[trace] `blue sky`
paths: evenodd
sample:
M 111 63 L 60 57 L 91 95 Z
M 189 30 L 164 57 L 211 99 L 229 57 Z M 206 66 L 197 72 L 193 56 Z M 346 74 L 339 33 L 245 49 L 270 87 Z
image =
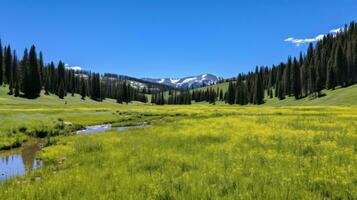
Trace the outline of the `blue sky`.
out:
M 341 27 L 345 24 L 357 19 L 357 1 L 351 0 L 309 0 L 294 1 L 290 0 L 251 1 L 199 0 L 183 0 L 111 1 L 107 0 L 95 1 L 49 1 L 39 0 L 35 1 L 3 0 L 1 6 L 0 38 L 4 44 L 10 44 L 22 54 L 23 48 L 35 44 L 38 49 L 42 50 L 46 61 L 56 61 L 62 60 L 72 66 L 80 66 L 84 69 L 103 73 L 109 72 L 139 77 L 180 77 L 205 73 L 211 73 L 226 77 L 233 77 L 239 73 L 253 70 L 256 65 L 270 65 L 284 60 L 290 55 L 297 55 L 301 51 L 306 51 L 306 44 L 296 45 L 290 41 L 300 42 L 307 38 L 312 39 L 319 35 Z

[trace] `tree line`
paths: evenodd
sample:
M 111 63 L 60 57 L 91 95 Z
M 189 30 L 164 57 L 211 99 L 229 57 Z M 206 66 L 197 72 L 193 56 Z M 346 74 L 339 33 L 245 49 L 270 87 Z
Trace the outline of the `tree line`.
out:
M 102 75 L 86 71 L 77 71 L 66 69 L 65 64 L 61 61 L 56 65 L 52 62 L 44 64 L 42 51 L 38 55 L 35 46 L 24 50 L 22 59 L 18 59 L 16 51 L 12 51 L 10 45 L 3 47 L 0 40 L 0 85 L 6 84 L 9 88 L 8 95 L 20 96 L 28 98 L 38 98 L 43 90 L 45 95 L 55 94 L 62 99 L 69 93 L 73 96 L 80 93 L 82 99 L 88 97 L 99 102 L 107 98 L 116 99 L 118 103 L 127 103 L 134 100 L 148 102 L 145 93 L 152 93 L 151 102 L 158 105 L 169 104 L 191 104 L 192 99 L 196 102 L 206 101 L 213 104 L 218 100 L 224 101 L 229 104 L 263 104 L 266 97 L 284 99 L 288 96 L 298 99 L 306 97 L 321 97 L 323 89 L 334 89 L 338 87 L 345 87 L 357 83 L 357 24 L 353 21 L 349 26 L 345 26 L 339 33 L 327 35 L 315 45 L 309 44 L 306 54 L 300 53 L 299 57 L 288 57 L 287 61 L 270 67 L 265 66 L 257 67 L 254 72 L 241 73 L 233 80 L 229 80 L 228 90 L 223 94 L 222 90 L 215 90 L 211 87 L 204 90 L 174 89 L 163 87 L 158 91 L 154 88 L 133 88 L 126 79 L 114 74 L 106 74 Z
M 193 101 L 197 102 L 201 102 L 205 101 L 210 103 L 211 104 L 215 104 L 218 99 L 218 101 L 222 101 L 225 99 L 223 94 L 223 90 L 218 89 L 220 88 L 214 89 L 211 87 L 204 89 L 206 90 L 202 89 L 192 90 L 192 91 L 188 89 L 179 89 L 158 92 L 153 94 L 152 97 L 151 103 L 159 105 L 166 105 L 164 104 L 173 105 L 189 105 Z
M 242 105 L 251 104 L 262 104 L 266 96 L 270 98 L 276 97 L 281 100 L 289 96 L 295 97 L 295 100 L 309 96 L 314 97 L 319 97 L 324 95 L 320 92 L 324 89 L 330 89 L 334 90 L 337 87 L 345 87 L 357 83 L 357 24 L 353 22 L 348 26 L 346 25 L 340 32 L 335 35 L 331 34 L 326 35 L 323 39 L 317 42 L 315 46 L 310 42 L 305 56 L 302 52 L 298 58 L 288 57 L 287 61 L 271 67 L 257 67 L 255 72 L 250 72 L 246 74 L 239 74 L 235 81 L 230 81 L 225 100 L 229 104 L 238 104 Z
M 211 87 L 207 87 L 204 91 L 204 89 L 193 90 L 192 93 L 192 100 L 194 100 L 196 102 L 201 102 L 205 101 L 210 103 L 211 104 L 215 104 L 217 100 L 218 101 L 224 101 L 223 90 L 219 89 L 220 88 L 214 89 Z
M 157 92 L 153 94 L 152 93 L 151 103 L 158 105 L 166 105 L 164 104 L 173 105 L 181 104 L 184 105 L 190 105 L 192 100 L 191 97 L 190 91 L 187 89 L 183 90 L 183 89 L 179 90 L 173 90 Z
M 16 51 L 11 49 L 10 45 L 3 47 L 0 39 L 0 85 L 7 85 L 9 90 L 7 94 L 17 97 L 22 97 L 34 99 L 40 96 L 43 89 L 45 95 L 56 95 L 62 99 L 69 94 L 72 96 L 79 94 L 83 100 L 87 97 L 97 101 L 101 101 L 107 98 L 117 99 L 117 103 L 128 103 L 134 100 L 138 101 L 147 102 L 147 98 L 143 92 L 144 89 L 138 89 L 131 87 L 127 80 L 117 76 L 108 74 L 100 75 L 101 74 L 85 71 L 77 71 L 65 68 L 65 62 L 59 61 L 57 65 L 53 62 L 45 64 L 43 60 L 43 56 L 42 51 L 38 54 L 34 45 L 29 49 L 25 48 L 22 59 L 18 59 Z
M 271 98 L 277 97 L 281 100 L 287 97 L 295 97 L 295 99 L 305 98 L 309 96 L 314 98 L 323 96 L 322 89 L 330 89 L 334 90 L 337 87 L 345 87 L 357 83 L 357 24 L 353 22 L 348 26 L 346 25 L 338 34 L 328 34 L 314 45 L 310 42 L 306 54 L 300 53 L 299 57 L 288 57 L 287 61 L 270 67 L 266 66 L 256 67 L 255 71 L 246 73 L 241 73 L 236 78 L 225 80 L 229 82 L 228 89 L 223 96 L 223 91 L 215 90 L 211 88 L 196 90 L 191 90 L 190 92 L 176 91 L 173 96 L 171 92 L 167 98 L 161 91 L 155 95 L 152 102 L 160 105 L 169 103 L 169 99 L 175 99 L 170 101 L 173 104 L 186 104 L 185 101 L 176 101 L 178 95 L 184 95 L 188 96 L 189 92 L 192 100 L 199 102 L 205 101 L 214 104 L 216 100 L 224 101 L 228 104 L 238 104 L 242 105 L 251 104 L 263 104 L 266 97 Z

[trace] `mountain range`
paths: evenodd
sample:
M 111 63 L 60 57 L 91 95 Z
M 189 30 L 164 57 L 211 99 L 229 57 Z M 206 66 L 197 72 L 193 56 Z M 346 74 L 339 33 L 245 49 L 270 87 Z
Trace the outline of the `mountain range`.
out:
M 219 78 L 216 76 L 211 74 L 205 73 L 207 74 L 203 74 L 196 76 L 192 76 L 181 78 L 142 78 L 142 80 L 154 83 L 157 83 L 162 84 L 176 88 L 195 88 L 199 87 L 203 85 L 210 85 L 218 82 Z

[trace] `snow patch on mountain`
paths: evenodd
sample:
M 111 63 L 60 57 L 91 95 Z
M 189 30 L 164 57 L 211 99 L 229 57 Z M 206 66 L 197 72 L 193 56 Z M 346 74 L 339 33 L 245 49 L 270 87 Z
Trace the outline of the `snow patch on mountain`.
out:
M 193 76 L 178 79 L 174 78 L 164 78 L 158 79 L 146 78 L 142 78 L 142 80 L 149 81 L 151 82 L 164 84 L 170 86 L 177 88 L 195 88 L 199 87 L 203 85 L 209 85 L 214 84 L 218 82 L 218 77 L 214 75 L 210 74 L 201 74 L 203 75 Z

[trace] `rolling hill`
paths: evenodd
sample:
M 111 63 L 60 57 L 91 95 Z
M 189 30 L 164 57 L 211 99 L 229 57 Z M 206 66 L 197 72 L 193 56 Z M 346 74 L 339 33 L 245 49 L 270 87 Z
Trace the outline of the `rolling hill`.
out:
M 265 98 L 265 102 L 262 106 L 299 106 L 304 105 L 308 106 L 319 105 L 343 105 L 348 106 L 353 105 L 357 105 L 357 84 L 351 86 L 343 88 L 338 88 L 334 90 L 325 90 L 321 91 L 326 95 L 319 98 L 314 98 L 308 97 L 297 100 L 293 97 L 288 97 L 283 100 L 279 100 L 276 98 Z M 35 99 L 29 99 L 11 96 L 7 94 L 8 88 L 4 86 L 0 86 L 0 105 L 20 105 L 22 104 L 31 106 L 38 105 L 46 105 L 63 104 L 65 103 L 78 105 L 82 104 L 95 105 L 104 105 L 102 104 L 111 105 L 116 104 L 115 100 L 107 99 L 103 102 L 94 101 L 87 97 L 85 101 L 81 100 L 79 95 L 77 93 L 73 98 L 70 94 L 66 96 L 64 100 L 59 99 L 56 95 L 51 95 L 47 96 L 42 94 L 39 98 Z M 228 82 L 218 84 L 194 89 L 195 91 L 200 90 L 205 90 L 208 88 L 219 89 L 225 92 L 228 87 Z M 148 95 L 149 103 L 151 95 Z M 138 102 L 134 102 L 134 104 L 138 104 Z
M 343 88 L 339 87 L 334 90 L 323 90 L 322 92 L 325 96 L 317 98 L 306 97 L 301 99 L 296 100 L 294 97 L 288 97 L 283 100 L 279 100 L 278 98 L 265 98 L 264 106 L 284 106 L 317 105 L 347 105 L 345 106 L 353 105 L 357 105 L 357 83 L 348 87 Z M 226 92 L 228 88 L 229 83 L 227 82 L 218 84 L 194 89 L 195 91 L 200 90 L 205 90 L 208 88 L 212 88 L 216 90 L 218 88 L 224 92 Z

